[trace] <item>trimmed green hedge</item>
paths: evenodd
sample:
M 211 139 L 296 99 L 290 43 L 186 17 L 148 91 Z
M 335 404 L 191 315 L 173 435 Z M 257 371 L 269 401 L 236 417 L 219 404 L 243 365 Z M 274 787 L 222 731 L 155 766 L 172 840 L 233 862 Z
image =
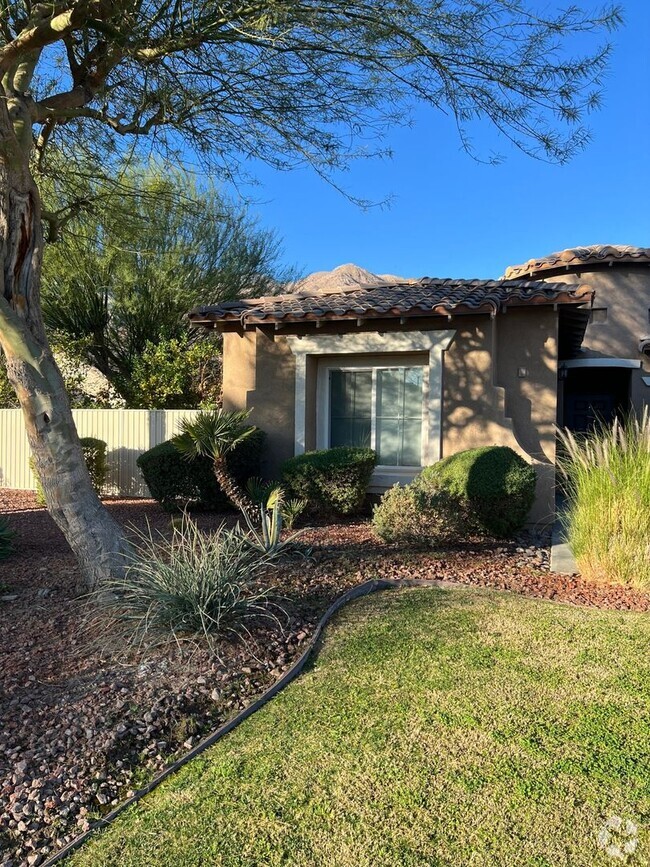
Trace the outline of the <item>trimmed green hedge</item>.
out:
M 497 536 L 509 536 L 523 527 L 534 500 L 536 480 L 535 469 L 510 448 L 503 446 L 489 446 L 459 452 L 424 469 L 414 484 L 424 489 L 444 491 L 465 504 L 476 519 L 481 530 Z
M 211 459 L 207 456 L 188 461 L 169 440 L 158 445 L 139 456 L 137 461 L 152 497 L 158 501 L 166 511 L 172 512 L 186 507 L 215 511 L 231 510 L 233 506 L 222 491 L 214 475 Z M 263 431 L 256 429 L 232 450 L 226 459 L 231 472 L 240 485 L 244 485 L 248 478 L 260 475 L 260 465 L 265 436 Z
M 80 441 L 84 458 L 91 480 L 92 485 L 97 495 L 101 495 L 108 474 L 107 443 L 97 438 L 91 437 L 82 437 Z M 35 472 L 33 458 L 30 458 L 30 466 L 36 479 L 36 501 L 42 505 L 46 504 L 44 493 L 39 479 Z
M 364 503 L 369 482 L 377 460 L 377 455 L 371 448 L 337 447 L 332 449 L 308 452 L 290 459 L 282 466 L 282 477 L 285 485 L 292 496 L 306 499 L 310 513 L 326 518 L 351 515 L 359 511 Z

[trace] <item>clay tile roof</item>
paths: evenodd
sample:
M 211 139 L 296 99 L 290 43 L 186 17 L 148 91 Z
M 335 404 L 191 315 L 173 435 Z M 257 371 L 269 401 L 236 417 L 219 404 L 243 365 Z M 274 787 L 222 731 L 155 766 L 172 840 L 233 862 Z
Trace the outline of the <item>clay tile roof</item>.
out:
M 312 321 L 332 321 L 361 318 L 391 318 L 476 313 L 496 313 L 510 306 L 524 306 L 544 304 L 579 304 L 590 302 L 593 296 L 592 289 L 584 284 L 521 280 L 474 280 L 422 278 L 418 281 L 405 281 L 343 287 L 339 292 L 308 292 L 233 301 L 197 308 L 189 314 L 192 323 L 208 325 L 217 322 L 239 322 L 241 326 Z
M 532 279 L 540 275 L 547 277 L 552 275 L 548 272 L 559 274 L 563 272 L 580 270 L 592 265 L 639 264 L 650 265 L 650 248 L 645 248 L 621 245 L 593 245 L 582 247 L 570 248 L 539 259 L 531 259 L 524 264 L 509 266 L 504 275 L 506 279 L 513 279 L 527 277 Z

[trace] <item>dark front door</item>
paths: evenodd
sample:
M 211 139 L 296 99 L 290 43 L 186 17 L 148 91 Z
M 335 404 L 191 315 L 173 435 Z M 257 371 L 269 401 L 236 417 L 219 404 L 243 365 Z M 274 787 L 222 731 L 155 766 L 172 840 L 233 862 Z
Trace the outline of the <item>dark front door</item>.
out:
M 568 368 L 564 389 L 564 415 L 563 426 L 575 432 L 587 432 L 599 424 L 611 425 L 616 417 L 623 418 L 630 408 L 630 369 L 611 367 Z

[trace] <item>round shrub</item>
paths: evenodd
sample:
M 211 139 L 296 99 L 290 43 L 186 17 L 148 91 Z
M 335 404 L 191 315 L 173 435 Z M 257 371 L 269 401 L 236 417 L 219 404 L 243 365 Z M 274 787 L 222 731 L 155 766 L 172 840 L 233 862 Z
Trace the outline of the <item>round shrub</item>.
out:
M 211 458 L 207 456 L 198 457 L 190 461 L 183 456 L 169 439 L 137 457 L 137 464 L 141 470 L 152 497 L 157 500 L 166 511 L 172 512 L 187 507 L 215 511 L 232 510 L 232 505 L 221 489 L 215 477 Z M 229 468 L 239 485 L 244 485 L 248 478 L 260 475 L 260 464 L 265 435 L 261 430 L 257 429 L 227 454 L 226 460 Z
M 459 540 L 468 527 L 463 508 L 457 500 L 444 491 L 428 491 L 414 484 L 403 486 L 396 484 L 385 493 L 373 511 L 373 528 L 378 537 L 386 542 L 400 542 L 421 546 L 435 546 Z
M 108 473 L 107 450 L 107 443 L 97 438 L 89 437 L 83 437 L 80 441 L 86 465 L 88 469 L 93 487 L 98 494 L 101 492 L 106 482 Z
M 534 500 L 536 480 L 535 469 L 508 446 L 489 446 L 463 451 L 448 457 L 424 469 L 414 484 L 425 490 L 446 492 L 464 504 L 477 521 L 480 529 L 496 536 L 509 536 L 523 527 Z
M 326 450 L 311 451 L 287 460 L 282 467 L 282 479 L 291 496 L 307 500 L 310 513 L 325 518 L 350 515 L 359 511 L 365 501 L 366 493 L 378 457 L 372 449 L 342 446 Z

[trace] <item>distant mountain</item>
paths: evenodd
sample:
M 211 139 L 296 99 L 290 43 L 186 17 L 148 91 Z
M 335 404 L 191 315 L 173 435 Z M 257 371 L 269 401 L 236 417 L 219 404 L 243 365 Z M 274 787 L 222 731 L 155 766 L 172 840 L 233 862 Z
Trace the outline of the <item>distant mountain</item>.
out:
M 315 272 L 296 282 L 290 288 L 291 292 L 317 292 L 332 293 L 342 289 L 351 288 L 360 285 L 387 282 L 403 282 L 406 278 L 388 274 L 375 274 L 351 262 L 337 267 L 330 271 L 321 271 Z

